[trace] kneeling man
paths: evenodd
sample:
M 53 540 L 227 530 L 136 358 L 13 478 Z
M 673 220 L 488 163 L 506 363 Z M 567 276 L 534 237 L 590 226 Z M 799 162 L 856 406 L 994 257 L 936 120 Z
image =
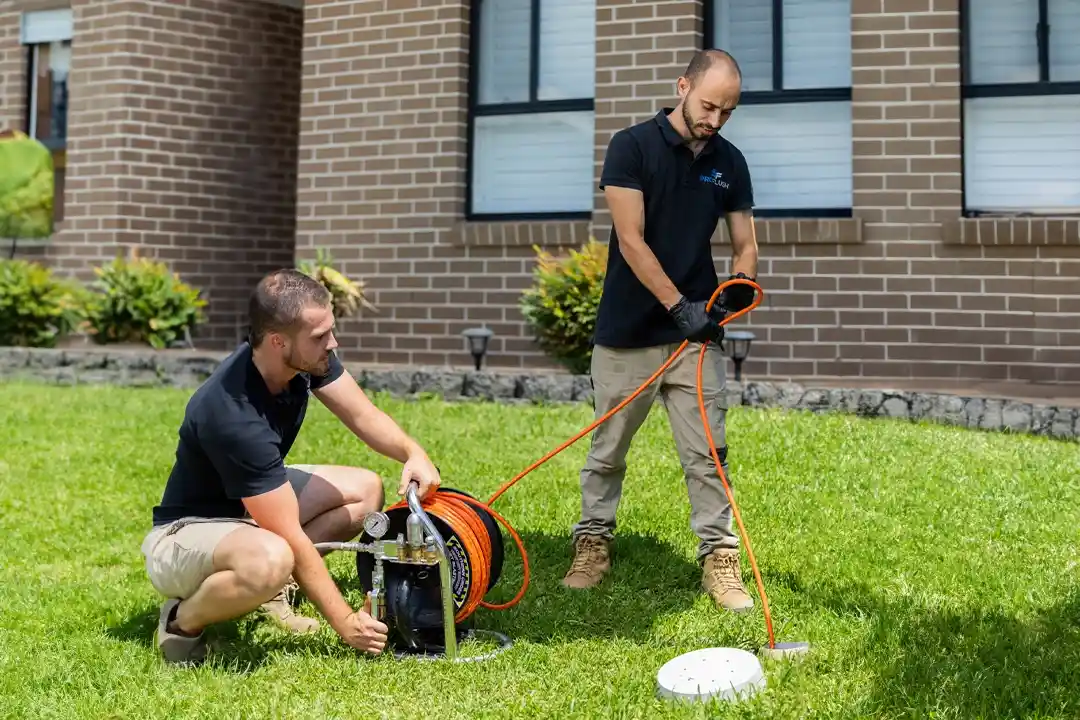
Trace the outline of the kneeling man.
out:
M 366 515 L 384 507 L 383 481 L 370 470 L 339 466 L 288 466 L 283 462 L 303 423 L 310 392 L 362 441 L 381 454 L 404 464 L 398 493 L 403 494 L 410 481 L 417 481 L 421 499 L 440 485 L 440 477 L 424 450 L 381 410 L 377 409 L 337 359 L 331 296 L 319 282 L 298 271 L 282 269 L 261 279 L 250 300 L 250 338 L 220 365 L 190 399 L 180 428 L 176 459 L 159 505 L 153 509 L 153 527 L 141 545 L 151 583 L 166 599 L 161 608 L 155 643 L 168 662 L 197 663 L 206 657 L 205 627 L 260 609 L 279 624 L 295 632 L 315 631 L 319 622 L 292 614 L 288 594 L 298 584 L 345 643 L 375 655 L 384 649 L 387 627 L 362 610 L 354 611 L 343 598 L 313 543 L 351 540 L 360 533 Z

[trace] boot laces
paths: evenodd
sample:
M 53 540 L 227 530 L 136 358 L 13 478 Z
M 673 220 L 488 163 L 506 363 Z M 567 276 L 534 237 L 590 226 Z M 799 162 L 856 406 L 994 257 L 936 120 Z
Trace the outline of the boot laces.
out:
M 571 571 L 576 573 L 587 572 L 591 573 L 595 572 L 596 568 L 603 560 L 603 543 L 599 540 L 586 537 L 581 539 L 578 545 L 576 554 L 572 563 Z
M 710 580 L 714 581 L 726 590 L 742 590 L 742 585 L 739 573 L 739 558 L 735 553 L 729 554 L 714 554 L 709 559 L 710 566 L 709 573 Z

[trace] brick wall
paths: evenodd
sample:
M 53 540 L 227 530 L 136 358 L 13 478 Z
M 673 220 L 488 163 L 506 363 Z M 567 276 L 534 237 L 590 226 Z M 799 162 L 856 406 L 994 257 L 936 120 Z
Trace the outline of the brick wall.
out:
M 380 363 L 469 363 L 461 330 L 484 322 L 498 334 L 492 345 L 494 364 L 542 364 L 547 361 L 531 347 L 514 305 L 529 276 L 533 242 L 585 241 L 588 223 L 463 224 L 466 164 L 468 5 L 464 0 L 433 5 L 423 0 L 364 2 L 307 0 L 306 11 L 297 244 L 299 257 L 314 257 L 315 247 L 327 247 L 348 274 L 364 279 L 380 312 L 341 322 L 341 343 L 350 360 Z
M 200 345 L 212 347 L 234 343 L 245 326 L 246 299 L 257 277 L 269 269 L 292 263 L 295 221 L 295 173 L 303 12 L 252 0 L 160 0 L 135 2 L 75 0 L 70 102 L 66 217 L 51 249 L 51 260 L 62 270 L 88 277 L 88 263 L 99 263 L 129 249 L 168 261 L 183 279 L 203 289 L 210 302 L 208 325 L 200 330 Z
M 1059 246 L 995 247 L 1005 232 L 975 221 L 960 221 L 962 182 L 957 0 L 853 0 L 854 218 L 846 220 L 759 220 L 760 272 L 768 298 L 747 323 L 760 337 L 745 370 L 756 375 L 797 377 L 810 375 L 953 378 L 1080 380 L 1064 356 L 1077 344 L 1076 315 L 1066 276 L 1076 277 L 1075 249 L 1062 246 L 1072 225 L 1034 226 L 1022 236 L 1032 243 L 1052 238 Z M 531 242 L 556 247 L 583 242 L 589 233 L 605 240 L 611 220 L 597 189 L 592 222 L 463 223 L 468 12 L 466 1 L 427 10 L 419 0 L 391 0 L 385 3 L 309 1 L 301 150 L 299 252 L 309 257 L 315 244 L 329 246 L 351 272 L 367 280 L 383 313 L 343 325 L 342 341 L 358 360 L 381 363 L 467 363 L 459 333 L 468 323 L 485 322 L 498 332 L 490 362 L 494 366 L 550 365 L 531 345 L 515 305 L 530 276 Z M 675 103 L 674 81 L 701 42 L 702 8 L 696 0 L 597 0 L 595 173 L 598 177 L 611 133 Z M 731 249 L 722 226 L 715 237 L 717 266 L 726 274 Z

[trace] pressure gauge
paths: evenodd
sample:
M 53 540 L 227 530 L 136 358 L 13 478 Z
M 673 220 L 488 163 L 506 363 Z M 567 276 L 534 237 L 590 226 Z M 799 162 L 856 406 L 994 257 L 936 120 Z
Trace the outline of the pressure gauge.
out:
M 378 540 L 382 538 L 387 532 L 389 524 L 389 517 L 383 512 L 377 511 L 371 513 L 365 518 L 364 525 L 364 529 L 373 539 Z

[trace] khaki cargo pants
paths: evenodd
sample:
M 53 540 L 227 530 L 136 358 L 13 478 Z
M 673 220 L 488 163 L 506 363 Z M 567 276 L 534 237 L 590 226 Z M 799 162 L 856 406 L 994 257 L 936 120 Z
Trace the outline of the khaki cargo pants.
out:
M 599 535 L 610 540 L 613 536 L 626 468 L 626 457 L 633 437 L 647 417 L 654 402 L 659 398 L 667 413 L 686 482 L 691 510 L 690 527 L 700 540 L 697 555 L 699 561 L 715 548 L 738 548 L 738 537 L 732 530 L 732 513 L 703 429 L 696 391 L 696 372 L 701 346 L 692 342 L 661 376 L 624 408 L 594 430 L 588 455 L 580 476 L 581 500 L 581 519 L 573 528 L 574 537 L 583 534 Z M 591 373 L 597 418 L 618 405 L 651 376 L 679 348 L 676 344 L 638 349 L 615 349 L 599 346 L 593 349 Z M 709 344 L 702 372 L 703 396 L 712 436 L 729 485 L 734 486 L 727 469 L 725 426 L 726 405 L 723 392 L 725 385 L 725 359 L 718 345 Z
M 241 526 L 259 527 L 251 517 L 199 517 L 191 516 L 153 527 L 144 538 L 141 547 L 147 573 L 152 585 L 163 597 L 185 599 L 193 595 L 207 578 L 214 573 L 214 551 L 223 538 Z M 286 471 L 287 478 L 298 498 L 310 480 L 315 466 L 309 465 L 287 465 Z

